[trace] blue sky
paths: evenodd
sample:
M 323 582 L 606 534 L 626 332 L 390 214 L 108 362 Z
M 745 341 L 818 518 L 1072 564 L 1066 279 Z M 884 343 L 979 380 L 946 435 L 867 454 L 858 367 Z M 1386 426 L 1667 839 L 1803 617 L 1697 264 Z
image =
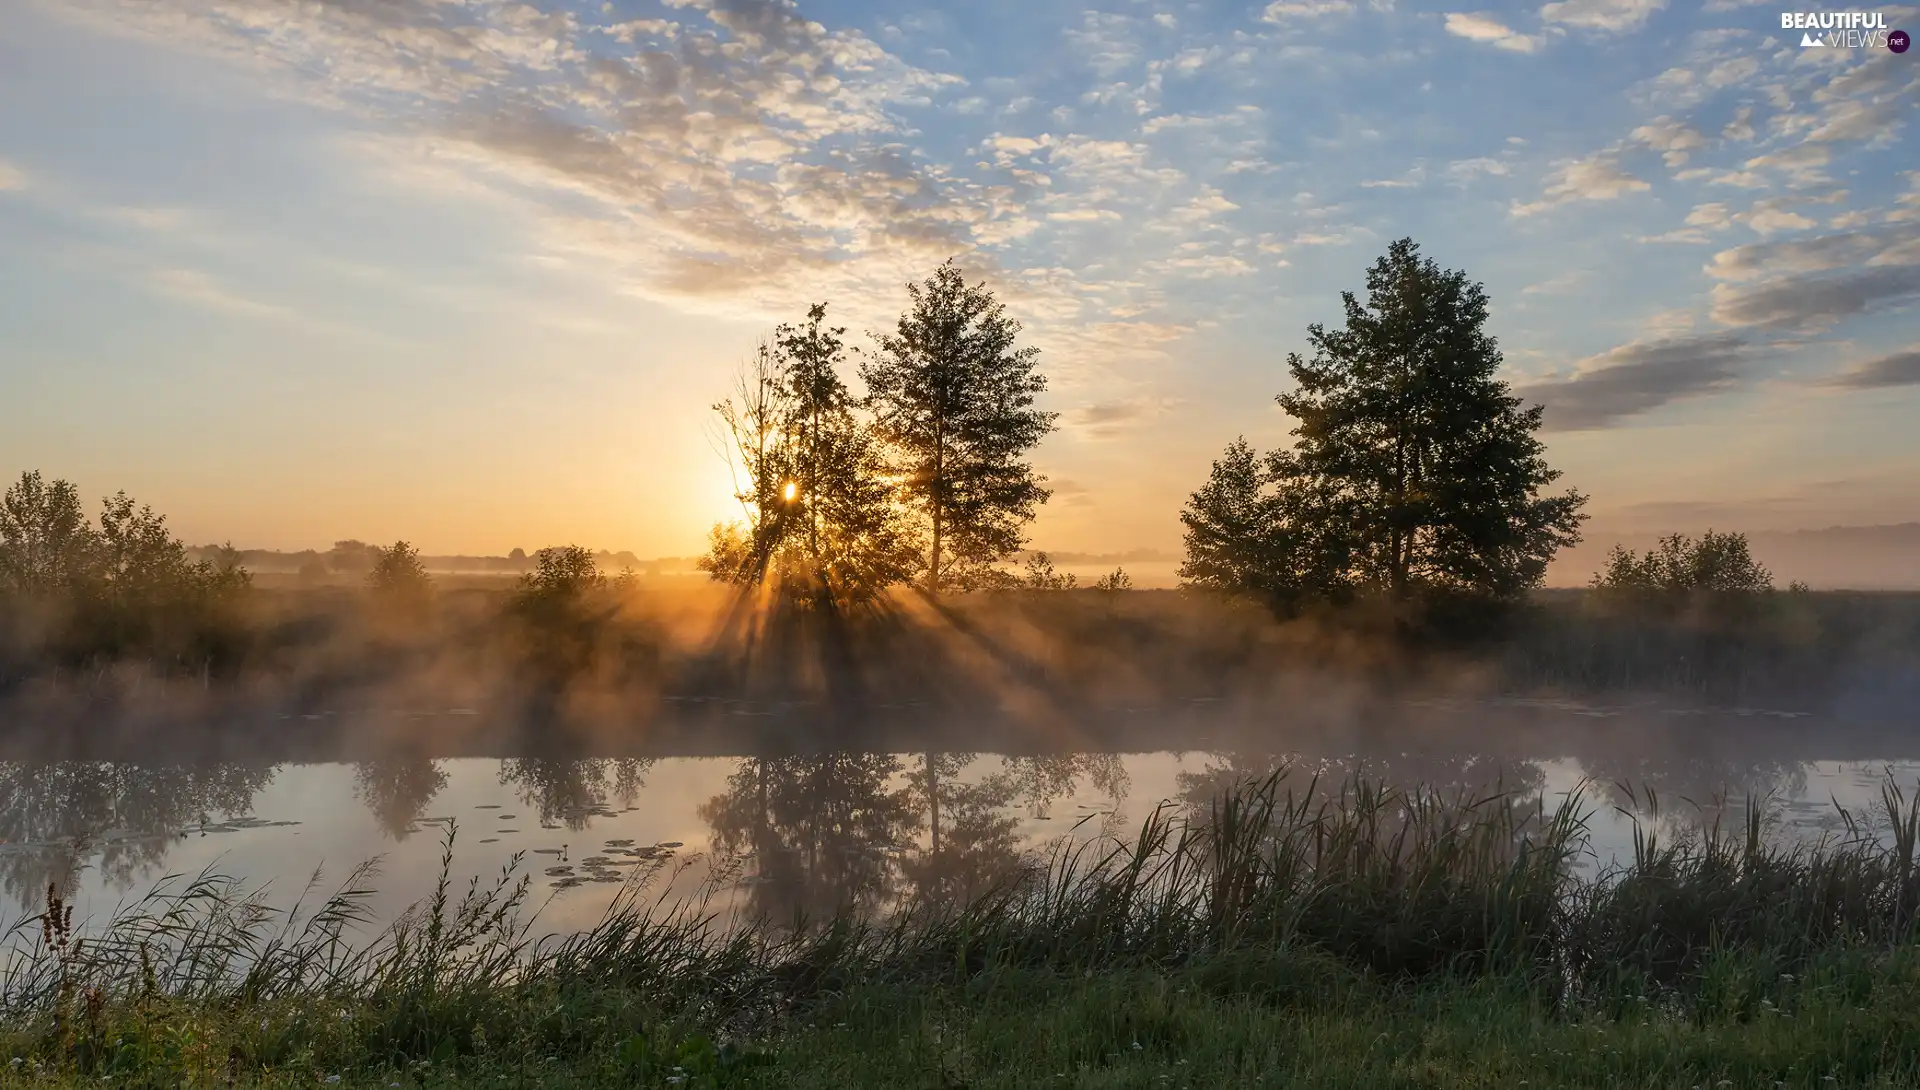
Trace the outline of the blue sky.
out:
M 1177 547 L 1179 506 L 1232 436 L 1284 443 L 1284 359 L 1394 238 L 1410 234 L 1438 261 L 1486 283 L 1512 383 L 1547 406 L 1551 457 L 1592 500 L 1595 532 L 1793 527 L 1920 520 L 1920 159 L 1906 124 L 1920 98 L 1920 53 L 1801 48 L 1772 5 L 1579 0 L 1493 10 L 1321 0 L 1246 5 L 989 1 L 956 6 L 728 0 L 549 5 L 473 0 L 23 0 L 0 10 L 0 461 L 73 479 L 94 495 L 123 487 L 166 512 L 187 538 L 290 548 L 407 537 L 430 551 L 497 551 L 569 541 L 649 554 L 693 553 L 731 501 L 705 412 L 760 335 L 822 298 L 856 332 L 891 321 L 911 280 L 954 256 L 997 288 L 1041 352 L 1062 426 L 1037 458 L 1059 487 L 1033 534 L 1043 548 Z M 1920 26 L 1913 8 L 1883 8 L 1890 26 Z

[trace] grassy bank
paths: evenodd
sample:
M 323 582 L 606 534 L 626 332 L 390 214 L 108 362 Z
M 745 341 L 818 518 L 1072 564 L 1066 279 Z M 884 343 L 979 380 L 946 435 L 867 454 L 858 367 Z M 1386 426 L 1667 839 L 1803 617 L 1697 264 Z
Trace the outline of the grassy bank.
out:
M 395 926 L 364 936 L 366 872 L 309 911 L 276 915 L 237 883 L 214 879 L 163 889 L 92 937 L 75 935 L 60 903 L 23 927 L 0 994 L 0 1084 L 240 1085 L 1125 1086 L 1903 1086 L 1920 1080 L 1920 947 L 1916 947 L 1916 812 L 1890 784 L 1878 819 L 1822 845 L 1772 845 L 1759 809 L 1743 827 L 1669 845 L 1643 830 L 1632 862 L 1600 874 L 1575 867 L 1585 837 L 1579 820 L 1522 809 L 1509 798 L 1448 798 L 1352 783 L 1334 791 L 1277 777 L 1240 788 L 1203 812 L 1158 811 L 1131 842 L 1063 847 L 993 894 L 963 905 L 909 904 L 878 920 L 835 919 L 819 926 L 719 928 L 712 901 L 663 907 L 635 880 L 600 925 L 583 934 L 534 940 L 524 877 L 441 890 Z

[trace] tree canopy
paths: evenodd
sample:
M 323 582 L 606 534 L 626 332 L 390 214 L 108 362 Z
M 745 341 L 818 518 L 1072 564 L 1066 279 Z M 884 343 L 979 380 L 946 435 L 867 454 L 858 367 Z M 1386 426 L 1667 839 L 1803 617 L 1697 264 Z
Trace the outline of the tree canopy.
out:
M 1540 583 L 1554 551 L 1578 541 L 1583 495 L 1541 493 L 1561 475 L 1547 465 L 1539 438 L 1542 407 L 1524 407 L 1497 375 L 1503 359 L 1485 327 L 1489 302 L 1482 286 L 1423 257 L 1412 239 L 1400 239 L 1368 270 L 1366 299 L 1343 292 L 1344 326 L 1309 326 L 1310 357 L 1290 353 L 1287 366 L 1296 386 L 1276 399 L 1295 422 L 1292 445 L 1261 458 L 1241 439 L 1231 445 L 1183 513 L 1188 548 L 1182 577 L 1188 584 L 1289 600 L 1380 594 L 1397 601 L 1453 593 L 1509 602 Z
M 893 451 L 904 494 L 927 530 L 926 583 L 936 596 L 945 584 L 969 588 L 987 568 L 1021 549 L 1024 528 L 1051 494 L 1027 457 L 1032 448 L 1053 430 L 1057 414 L 1035 408 L 1035 397 L 1046 389 L 1046 379 L 1037 369 L 1038 348 L 1015 346 L 1021 328 L 984 284 L 968 284 L 958 266 L 949 260 L 922 284 L 908 284 L 910 303 L 891 333 L 874 334 L 875 351 L 862 360 L 860 370 L 877 431 Z

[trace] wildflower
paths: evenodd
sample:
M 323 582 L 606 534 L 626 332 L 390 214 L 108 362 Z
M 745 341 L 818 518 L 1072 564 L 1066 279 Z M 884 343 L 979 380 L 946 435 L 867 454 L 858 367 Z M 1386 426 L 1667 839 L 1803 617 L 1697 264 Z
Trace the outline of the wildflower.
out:
M 1142 1045 L 1136 1039 L 1131 1046 L 1132 1050 L 1137 1051 L 1142 1050 Z

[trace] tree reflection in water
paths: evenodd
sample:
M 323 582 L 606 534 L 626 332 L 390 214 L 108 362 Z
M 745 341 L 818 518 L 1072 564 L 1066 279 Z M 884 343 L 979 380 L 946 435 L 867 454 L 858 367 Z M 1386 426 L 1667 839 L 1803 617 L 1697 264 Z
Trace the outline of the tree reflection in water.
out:
M 358 763 L 355 768 L 355 795 L 368 808 L 383 831 L 395 841 L 403 841 L 417 829 L 416 823 L 449 780 L 437 761 L 416 757 L 399 757 Z
M 523 805 L 533 808 L 542 826 L 561 824 L 572 830 L 584 829 L 594 816 L 611 816 L 610 806 L 631 807 L 655 759 L 623 758 L 566 759 L 538 757 L 502 760 L 499 775 L 500 783 L 513 789 Z
M 255 795 L 270 783 L 277 767 L 224 763 L 200 766 L 83 762 L 0 762 L 0 885 L 17 904 L 37 905 L 51 882 L 70 897 L 85 866 L 97 866 L 104 881 L 123 892 L 159 866 L 173 842 L 186 827 L 250 815 Z
M 1583 759 L 1583 767 L 1612 804 L 1645 821 L 1652 821 L 1667 835 L 1693 839 L 1716 825 L 1722 833 L 1737 833 L 1744 827 L 1749 800 L 1769 808 L 1806 796 L 1808 764 L 1784 759 L 1719 757 L 1681 754 L 1665 754 L 1639 757 L 1612 755 Z
M 816 920 L 843 909 L 871 911 L 904 900 L 947 906 L 1024 875 L 1031 862 L 1020 835 L 1018 806 L 1041 808 L 1087 781 L 1116 800 L 1125 793 L 1126 775 L 1117 756 L 1001 757 L 998 769 L 973 778 L 963 778 L 977 756 L 969 753 L 929 753 L 907 761 L 894 755 L 837 753 L 811 756 L 745 759 L 728 781 L 728 790 L 700 807 L 721 858 L 751 862 L 746 913 L 782 923 L 799 915 Z

